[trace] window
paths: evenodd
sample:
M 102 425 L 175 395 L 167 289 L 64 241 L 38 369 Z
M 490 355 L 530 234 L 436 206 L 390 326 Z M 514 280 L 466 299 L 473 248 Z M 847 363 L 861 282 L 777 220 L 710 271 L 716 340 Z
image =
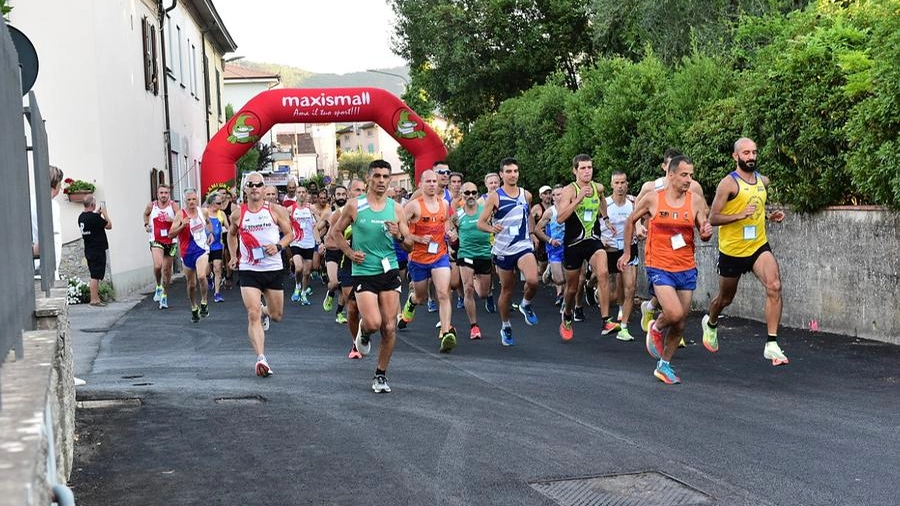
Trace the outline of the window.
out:
M 145 82 L 145 90 L 152 92 L 154 95 L 158 95 L 159 87 L 157 55 L 156 27 L 149 21 L 147 17 L 143 17 L 141 21 L 142 33 L 143 55 L 144 78 Z
M 366 136 L 368 137 L 372 137 L 373 135 L 373 131 L 372 129 L 368 129 L 366 132 Z
M 196 64 L 196 48 L 194 44 L 190 44 L 190 58 L 189 62 L 190 68 L 190 91 L 192 96 L 197 96 L 197 81 L 196 77 L 197 73 Z
M 373 154 L 375 153 L 375 147 L 373 143 L 369 143 L 367 149 L 368 153 Z
M 182 33 L 180 27 L 176 26 L 177 34 L 177 39 L 178 63 L 177 69 L 178 73 L 177 75 L 179 80 L 181 81 L 182 86 L 184 86 L 184 65 L 183 56 Z

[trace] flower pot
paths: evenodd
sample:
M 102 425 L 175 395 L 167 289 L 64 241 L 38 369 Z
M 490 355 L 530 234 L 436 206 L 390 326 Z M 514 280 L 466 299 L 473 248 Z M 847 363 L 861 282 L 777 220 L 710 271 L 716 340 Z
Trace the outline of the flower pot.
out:
M 87 195 L 90 195 L 94 192 L 82 191 L 71 192 L 67 193 L 68 201 L 75 203 L 82 203 Z

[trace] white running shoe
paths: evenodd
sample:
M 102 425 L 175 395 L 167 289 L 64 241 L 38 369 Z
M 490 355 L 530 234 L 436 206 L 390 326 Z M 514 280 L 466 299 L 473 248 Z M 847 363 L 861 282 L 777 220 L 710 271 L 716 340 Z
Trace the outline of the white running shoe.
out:
M 777 342 L 773 341 L 766 343 L 764 350 L 764 358 L 771 360 L 773 366 L 785 365 L 789 363 L 788 359 L 781 349 Z

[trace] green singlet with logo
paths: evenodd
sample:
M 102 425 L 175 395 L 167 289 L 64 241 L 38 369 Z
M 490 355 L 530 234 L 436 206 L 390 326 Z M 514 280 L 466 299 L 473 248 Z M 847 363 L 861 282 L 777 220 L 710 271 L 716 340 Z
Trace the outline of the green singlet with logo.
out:
M 592 197 L 584 198 L 565 222 L 565 232 L 563 241 L 565 245 L 573 245 L 591 237 L 594 226 L 597 221 L 600 205 L 600 195 L 597 184 L 592 181 L 591 184 L 593 192 Z M 577 183 L 572 183 L 577 197 L 581 190 Z
M 385 224 L 386 221 L 396 221 L 395 201 L 391 199 L 386 199 L 384 208 L 377 212 L 371 209 L 367 198 L 364 194 L 358 200 L 357 217 L 353 225 L 353 242 L 365 255 L 364 261 L 360 264 L 352 264 L 352 276 L 369 276 L 381 274 L 386 272 L 381 259 L 388 259 L 390 269 L 399 269 L 393 239 Z

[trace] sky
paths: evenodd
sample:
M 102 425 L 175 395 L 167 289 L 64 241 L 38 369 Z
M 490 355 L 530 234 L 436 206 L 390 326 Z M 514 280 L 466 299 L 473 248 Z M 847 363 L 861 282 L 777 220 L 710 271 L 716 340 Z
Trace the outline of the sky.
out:
M 225 57 L 243 56 L 250 60 L 295 66 L 316 73 L 334 73 L 341 74 L 375 68 L 387 68 L 405 65 L 405 61 L 391 52 L 391 35 L 393 31 L 394 15 L 386 0 L 249 0 L 212 0 L 215 6 L 238 48 L 236 52 Z

